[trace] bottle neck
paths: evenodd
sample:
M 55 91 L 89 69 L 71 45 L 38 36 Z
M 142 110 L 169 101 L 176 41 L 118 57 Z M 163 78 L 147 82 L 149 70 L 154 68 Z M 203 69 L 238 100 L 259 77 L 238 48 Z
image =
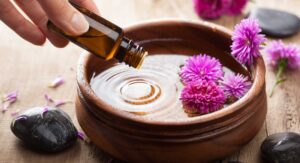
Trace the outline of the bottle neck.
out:
M 123 38 L 118 51 L 114 57 L 115 58 L 121 62 L 126 62 L 124 63 L 135 68 L 140 68 L 144 60 L 144 59 L 148 53 L 140 46 L 133 43 L 133 41 L 128 39 L 124 37 L 125 38 Z

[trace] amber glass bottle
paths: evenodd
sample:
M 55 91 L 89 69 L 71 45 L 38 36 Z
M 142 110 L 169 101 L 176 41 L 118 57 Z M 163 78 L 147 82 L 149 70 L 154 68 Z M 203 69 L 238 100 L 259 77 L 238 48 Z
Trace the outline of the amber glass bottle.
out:
M 77 5 L 77 4 L 70 2 L 76 9 L 82 13 L 88 22 L 90 27 L 88 31 L 81 35 L 77 36 L 71 35 L 63 31 L 56 26 L 50 21 L 48 23 L 48 28 L 60 34 L 72 42 L 85 49 L 96 55 L 101 58 L 108 60 L 114 58 L 121 62 L 124 62 L 130 66 L 137 68 L 140 67 L 147 53 L 142 47 L 135 44 L 130 40 L 124 37 L 122 29 L 116 25 L 86 9 Z

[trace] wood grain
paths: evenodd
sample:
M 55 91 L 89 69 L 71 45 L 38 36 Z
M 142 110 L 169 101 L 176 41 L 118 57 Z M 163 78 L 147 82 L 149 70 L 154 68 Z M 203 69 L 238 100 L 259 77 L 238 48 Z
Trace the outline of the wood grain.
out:
M 11 132 L 9 127 L 12 118 L 10 113 L 19 109 L 24 110 L 31 107 L 46 104 L 42 94 L 47 93 L 57 99 L 74 99 L 76 94 L 75 71 L 77 60 L 80 54 L 85 52 L 72 44 L 63 49 L 58 49 L 47 43 L 41 47 L 34 46 L 21 39 L 1 22 L 0 25 L 0 72 L 1 76 L 0 81 L 0 92 L 4 93 L 13 90 L 20 90 L 20 100 L 11 107 L 9 111 L 4 114 L 0 113 L 0 162 L 18 162 L 22 163 L 33 162 L 47 163 L 60 162 L 117 162 L 115 160 L 94 147 L 92 144 L 87 144 L 79 141 L 73 148 L 59 154 L 51 155 L 36 153 L 24 147 Z M 300 97 L 299 88 L 300 71 L 286 73 L 287 81 L 279 87 L 272 98 L 268 100 L 268 113 L 266 123 L 254 140 L 244 147 L 241 151 L 230 157 L 219 162 L 238 161 L 249 163 L 253 163 L 260 162 L 259 153 L 259 148 L 260 144 L 267 135 L 278 132 L 289 131 L 300 132 L 299 120 L 300 110 Z M 96 0 L 102 14 L 102 16 L 123 27 L 145 20 L 160 18 L 177 18 L 196 21 L 200 21 L 193 11 L 192 1 L 180 0 L 129 0 L 125 1 L 117 0 L 104 1 Z M 247 11 L 256 6 L 260 6 L 288 11 L 300 16 L 300 12 L 299 8 L 300 4 L 300 0 L 256 0 L 256 4 L 248 4 Z M 243 16 L 233 17 L 226 16 L 212 22 L 225 26 L 231 29 L 240 21 Z M 55 90 L 47 88 L 48 83 L 58 75 L 63 75 L 66 79 L 67 83 Z M 268 68 L 266 77 L 267 81 L 267 92 L 269 92 L 274 81 L 274 74 L 272 69 Z M 63 108 L 72 118 L 77 127 L 79 126 L 75 117 L 74 104 L 63 106 Z M 284 40 L 284 42 L 293 42 L 300 45 L 300 32 L 298 34 L 290 38 Z

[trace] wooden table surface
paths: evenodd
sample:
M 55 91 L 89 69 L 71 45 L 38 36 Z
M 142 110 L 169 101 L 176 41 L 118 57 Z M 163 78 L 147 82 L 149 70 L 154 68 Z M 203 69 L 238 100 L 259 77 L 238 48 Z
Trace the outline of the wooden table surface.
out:
M 18 90 L 20 93 L 19 101 L 13 105 L 6 113 L 0 113 L 0 163 L 13 162 L 39 163 L 82 162 L 86 163 L 95 162 L 116 162 L 116 160 L 105 154 L 98 149 L 92 144 L 89 144 L 79 141 L 70 149 L 61 153 L 48 155 L 34 152 L 24 147 L 12 133 L 10 129 L 10 124 L 12 119 L 11 113 L 19 109 L 24 110 L 31 107 L 45 105 L 45 101 L 43 96 L 46 92 L 55 99 L 61 99 L 74 100 L 76 93 L 76 87 L 75 72 L 77 61 L 80 56 L 84 51 L 73 45 L 60 49 L 54 47 L 48 43 L 41 47 L 35 46 L 21 39 L 1 22 L 0 27 L 0 91 L 2 93 L 14 90 Z M 273 97 L 268 99 L 268 113 L 265 125 L 254 139 L 240 151 L 228 158 L 219 162 L 238 161 L 248 163 L 252 163 L 261 162 L 259 155 L 259 151 L 260 145 L 266 136 L 274 133 L 288 131 L 300 132 L 299 122 L 300 112 L 300 92 L 296 91 L 300 89 L 300 71 L 296 71 L 285 74 L 288 80 L 278 88 Z M 122 27 L 142 21 L 159 18 L 176 18 L 188 20 L 201 21 L 196 15 L 193 10 L 192 0 L 108 0 L 95 0 L 101 12 L 102 16 Z M 270 8 L 275 8 L 291 12 L 300 16 L 300 0 L 256 0 L 256 4 L 248 4 L 246 11 L 256 6 L 262 6 Z M 231 28 L 242 19 L 243 15 L 236 17 L 223 17 L 212 22 Z M 51 89 L 47 87 L 50 81 L 58 75 L 64 76 L 67 83 L 57 89 Z M 75 125 L 79 128 L 74 109 L 74 104 L 69 104 L 62 107 L 72 118 Z M 274 80 L 274 73 L 269 67 L 266 78 L 267 80 L 267 92 L 269 92 Z M 300 45 L 300 32 L 291 38 L 284 39 L 284 42 L 293 42 Z

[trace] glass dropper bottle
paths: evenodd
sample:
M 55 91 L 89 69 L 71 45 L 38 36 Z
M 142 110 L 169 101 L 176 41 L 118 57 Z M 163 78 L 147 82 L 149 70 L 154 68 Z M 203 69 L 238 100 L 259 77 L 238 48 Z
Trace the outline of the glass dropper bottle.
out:
M 114 58 L 118 60 L 119 62 L 123 62 L 128 65 L 135 68 L 139 68 L 142 64 L 145 57 L 147 53 L 141 46 L 137 45 L 131 40 L 125 37 L 122 29 L 116 25 L 86 9 L 70 1 L 69 1 L 77 10 L 81 12 L 89 24 L 89 27 L 88 31 L 78 36 L 71 35 L 65 32 L 59 28 L 50 21 L 49 20 L 47 25 L 49 29 L 63 36 L 72 42 L 101 58 L 107 60 Z

